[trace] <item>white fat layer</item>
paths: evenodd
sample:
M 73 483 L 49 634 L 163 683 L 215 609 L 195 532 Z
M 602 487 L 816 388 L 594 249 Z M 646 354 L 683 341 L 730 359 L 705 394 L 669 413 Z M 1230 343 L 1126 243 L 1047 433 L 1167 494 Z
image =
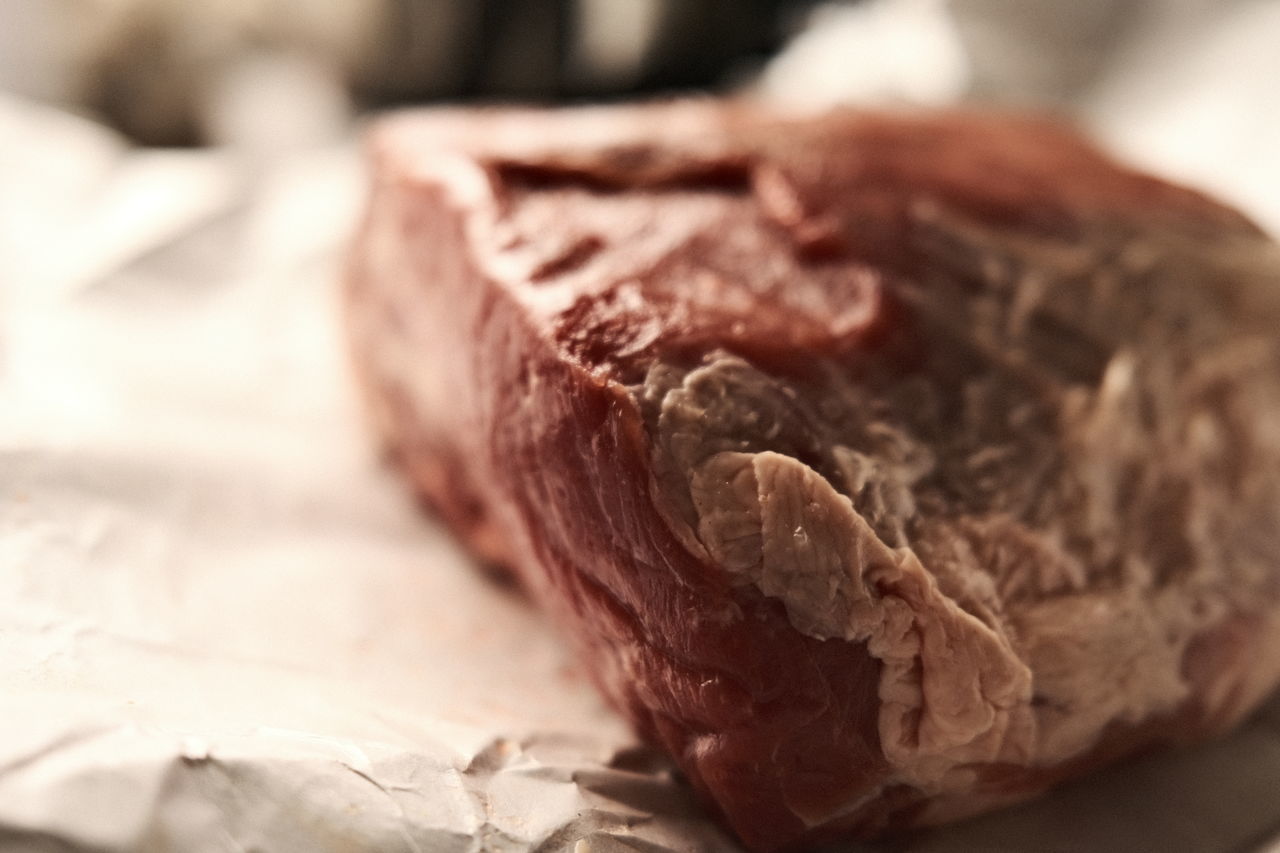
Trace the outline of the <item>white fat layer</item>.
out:
M 1007 638 L 964 611 L 945 595 L 911 550 L 888 548 L 853 507 L 824 477 L 794 458 L 768 451 L 757 453 L 718 452 L 693 469 L 690 487 L 699 516 L 698 535 L 714 558 L 784 604 L 795 628 L 811 636 L 860 642 L 883 664 L 878 693 L 881 704 L 879 727 L 884 754 L 914 783 L 932 784 L 940 771 L 958 763 L 1025 759 L 1031 746 L 1030 671 L 1010 649 Z
M 1124 572 L 1114 585 L 1089 584 L 1079 560 L 1062 548 L 1060 530 L 1036 530 L 1004 516 L 964 520 L 988 542 L 1002 542 L 1003 552 L 974 552 L 959 531 L 944 538 L 955 547 L 928 549 L 928 565 L 909 544 L 892 548 L 833 482 L 797 457 L 806 453 L 799 391 L 732 356 L 720 353 L 690 372 L 655 369 L 641 393 L 654 412 L 657 478 L 676 527 L 736 580 L 782 603 L 794 628 L 816 638 L 861 643 L 881 663 L 879 729 L 882 747 L 898 781 L 941 796 L 960 795 L 974 782 L 972 765 L 990 762 L 1049 767 L 1086 752 L 1112 723 L 1134 724 L 1178 708 L 1189 696 L 1181 666 L 1190 640 L 1222 621 L 1229 612 L 1218 570 L 1192 571 L 1179 581 L 1156 587 L 1142 570 Z M 857 495 L 871 470 L 888 502 L 912 513 L 911 486 L 929 466 L 921 448 L 897 454 L 908 466 L 880 454 L 870 466 L 866 455 L 839 445 L 827 448 L 847 491 Z M 1089 411 L 1096 437 L 1121 452 L 1106 391 Z M 1259 663 L 1257 683 L 1271 684 L 1280 673 L 1280 654 Z M 1223 702 L 1209 698 L 1215 713 L 1227 713 Z M 893 446 L 911 445 L 911 436 L 901 433 Z M 860 467 L 847 477 L 850 458 Z

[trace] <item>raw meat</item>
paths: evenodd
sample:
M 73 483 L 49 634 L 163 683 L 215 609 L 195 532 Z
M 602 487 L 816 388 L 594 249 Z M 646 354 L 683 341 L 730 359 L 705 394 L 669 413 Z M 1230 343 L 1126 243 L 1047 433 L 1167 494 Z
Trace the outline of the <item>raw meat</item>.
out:
M 379 430 L 416 487 L 481 558 L 512 570 L 575 643 L 601 689 L 642 733 L 672 753 L 698 791 L 751 848 L 762 851 L 949 820 L 1021 800 L 1088 768 L 1153 746 L 1211 736 L 1241 720 L 1280 679 L 1280 249 L 1241 215 L 1203 196 L 1117 166 L 1069 131 L 1044 119 L 968 114 L 835 113 L 814 119 L 768 115 L 743 104 L 689 103 L 577 110 L 407 113 L 384 120 L 371 138 L 375 190 L 349 266 L 348 314 L 357 368 Z

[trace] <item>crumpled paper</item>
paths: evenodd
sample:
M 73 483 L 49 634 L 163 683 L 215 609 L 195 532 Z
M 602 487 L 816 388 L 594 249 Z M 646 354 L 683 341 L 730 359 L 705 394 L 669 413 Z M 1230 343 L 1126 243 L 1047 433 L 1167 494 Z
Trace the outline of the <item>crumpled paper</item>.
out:
M 517 593 L 483 578 L 383 467 L 363 427 L 346 366 L 335 293 L 342 252 L 362 200 L 364 176 L 352 145 L 297 152 L 286 159 L 252 160 L 232 151 L 138 152 L 90 122 L 16 101 L 0 100 L 0 556 L 0 850 L 117 851 L 646 851 L 733 851 L 737 848 L 696 806 L 665 760 L 640 744 L 600 701 L 547 624 Z M 1113 769 L 1029 806 L 896 842 L 895 851 L 1191 851 L 1217 853 L 1262 849 L 1280 822 L 1280 703 L 1226 741 Z

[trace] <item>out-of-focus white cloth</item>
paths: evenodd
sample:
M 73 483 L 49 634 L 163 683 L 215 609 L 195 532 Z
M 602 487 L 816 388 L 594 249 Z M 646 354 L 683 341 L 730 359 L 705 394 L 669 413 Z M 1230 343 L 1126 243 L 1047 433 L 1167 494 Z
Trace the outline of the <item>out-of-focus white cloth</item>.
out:
M 1273 235 L 1280 236 L 1280 48 L 1280 4 L 1270 0 L 1190 0 L 1178 3 L 1146 3 L 1146 16 L 1078 107 L 1080 118 L 1102 141 L 1132 162 L 1172 178 L 1203 188 L 1237 205 L 1259 220 Z

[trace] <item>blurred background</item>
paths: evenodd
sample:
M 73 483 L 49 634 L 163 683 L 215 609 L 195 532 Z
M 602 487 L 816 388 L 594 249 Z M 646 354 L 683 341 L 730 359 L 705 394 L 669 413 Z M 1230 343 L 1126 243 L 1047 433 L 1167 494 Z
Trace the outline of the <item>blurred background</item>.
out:
M 1270 0 L 763 0 L 231 0 L 197 3 L 178 0 L 3 0 L 0 4 L 0 91 L 92 116 L 144 145 L 291 145 L 319 143 L 344 135 L 353 116 L 385 106 L 432 101 L 578 101 L 650 96 L 690 90 L 743 90 L 806 107 L 845 101 L 937 103 L 964 100 L 1067 111 L 1127 153 L 1217 187 L 1228 185 L 1214 159 L 1230 158 L 1232 171 L 1254 170 L 1273 197 L 1280 132 L 1280 5 Z
M 1233 195 L 1240 191 L 1222 172 L 1257 172 L 1258 192 L 1243 194 L 1273 224 L 1280 127 L 1280 5 L 1271 0 L 728 0 L 230 0 L 200 3 L 177 0 L 1 0 L 0 5 L 0 92 L 61 107 L 106 123 L 139 144 L 284 146 L 322 143 L 345 135 L 353 116 L 386 106 L 433 101 L 505 101 L 566 102 L 651 96 L 691 90 L 748 90 L 798 106 L 817 107 L 837 102 L 979 102 L 1056 110 L 1072 114 L 1122 152 Z
M 793 109 L 818 109 L 838 103 L 931 105 L 969 103 L 1053 111 L 1067 116 L 1124 159 L 1215 193 L 1242 207 L 1275 233 L 1280 227 L 1280 9 L 1272 0 L 475 0 L 0 0 L 0 182 L 0 273 L 58 279 L 63 289 L 94 279 L 254 199 L 266 173 L 279 166 L 296 175 L 307 156 L 331 161 L 322 174 L 336 182 L 335 162 L 351 151 L 362 117 L 383 108 L 423 103 L 578 103 L 701 92 L 748 94 Z M 74 257 L 45 248 L 66 238 L 68 227 L 80 234 Z

